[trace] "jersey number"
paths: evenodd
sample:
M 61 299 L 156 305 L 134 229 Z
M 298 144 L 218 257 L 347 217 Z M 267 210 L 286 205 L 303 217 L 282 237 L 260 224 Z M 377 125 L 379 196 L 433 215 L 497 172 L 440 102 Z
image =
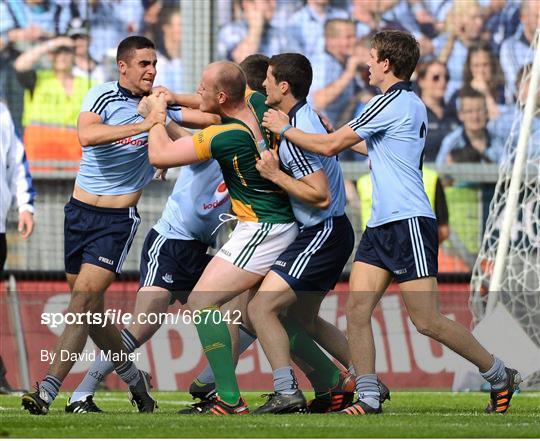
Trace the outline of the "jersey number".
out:
M 423 122 L 421 126 L 419 134 L 420 138 L 420 139 L 425 138 L 426 132 L 427 132 L 425 123 Z M 421 153 L 419 167 L 420 170 L 422 170 L 423 166 L 424 155 L 425 147 L 424 148 Z

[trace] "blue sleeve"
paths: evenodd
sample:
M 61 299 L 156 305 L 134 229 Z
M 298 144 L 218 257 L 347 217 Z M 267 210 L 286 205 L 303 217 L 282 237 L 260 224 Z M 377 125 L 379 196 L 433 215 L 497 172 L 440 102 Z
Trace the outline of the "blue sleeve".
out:
M 181 124 L 183 121 L 183 117 L 182 113 L 181 106 L 177 105 L 169 105 L 167 108 L 167 114 L 169 118 L 173 121 L 178 124 Z
M 287 173 L 296 179 L 300 179 L 314 173 L 323 168 L 320 158 L 316 154 L 303 150 L 285 138 L 280 146 L 279 153 L 280 159 Z
M 115 99 L 117 92 L 110 88 L 105 85 L 99 85 L 89 90 L 86 95 L 81 106 L 81 112 L 90 112 L 98 114 L 104 121 L 106 118 L 106 108 L 108 103 Z
M 400 95 L 400 90 L 396 90 L 386 95 L 380 95 L 376 96 L 369 101 L 358 117 L 350 121 L 348 124 L 362 139 L 367 140 L 376 134 L 385 132 L 394 117 L 394 115 L 389 114 L 390 110 L 389 104 Z

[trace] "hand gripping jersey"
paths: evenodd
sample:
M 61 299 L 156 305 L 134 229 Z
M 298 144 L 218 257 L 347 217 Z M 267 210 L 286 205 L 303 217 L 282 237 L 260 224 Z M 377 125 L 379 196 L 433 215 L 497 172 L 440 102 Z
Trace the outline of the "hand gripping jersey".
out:
M 271 223 L 290 223 L 295 221 L 287 194 L 276 185 L 262 177 L 256 169 L 256 162 L 260 155 L 261 146 L 257 146 L 257 141 L 248 126 L 238 119 L 230 118 L 222 118 L 222 124 L 211 126 L 194 135 L 193 140 L 199 160 L 216 159 L 220 166 L 230 195 L 233 211 L 240 221 L 245 221 Z M 263 114 L 268 108 L 264 103 L 264 94 L 254 93 L 247 98 L 248 105 L 255 113 L 260 124 Z M 267 142 L 271 142 L 270 138 L 264 128 L 260 127 L 261 131 Z
M 144 132 L 134 136 L 121 139 L 107 144 L 83 146 L 83 152 L 79 171 L 77 175 L 76 182 L 82 189 L 92 194 L 103 195 L 118 195 L 136 192 L 145 186 L 153 179 L 154 169 L 148 161 L 148 133 Z M 118 82 L 109 82 L 92 88 L 86 95 L 81 108 L 81 112 L 90 112 L 98 114 L 101 118 L 104 124 L 117 126 L 142 122 L 144 118 L 136 112 L 141 97 L 132 95 L 128 90 L 120 86 Z M 168 116 L 174 121 L 180 123 L 182 118 L 180 106 L 168 106 Z

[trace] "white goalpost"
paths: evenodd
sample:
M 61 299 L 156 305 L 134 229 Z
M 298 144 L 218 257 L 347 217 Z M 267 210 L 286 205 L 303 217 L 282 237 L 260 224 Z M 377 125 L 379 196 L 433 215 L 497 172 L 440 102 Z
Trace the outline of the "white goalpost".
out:
M 470 305 L 476 325 L 488 323 L 491 317 L 494 328 L 503 316 L 524 333 L 529 340 L 526 344 L 533 343 L 527 350 L 537 351 L 540 358 L 540 96 L 540 30 L 537 30 L 531 49 L 534 53 L 534 60 L 531 68 L 524 71 L 519 89 L 511 131 L 505 146 L 505 157 L 500 167 L 498 180 L 492 201 L 480 251 L 473 269 L 471 284 Z M 540 386 L 540 364 L 529 375 L 528 382 L 536 387 Z M 520 351 L 519 343 L 514 343 L 516 352 Z M 503 310 L 494 318 L 495 309 Z

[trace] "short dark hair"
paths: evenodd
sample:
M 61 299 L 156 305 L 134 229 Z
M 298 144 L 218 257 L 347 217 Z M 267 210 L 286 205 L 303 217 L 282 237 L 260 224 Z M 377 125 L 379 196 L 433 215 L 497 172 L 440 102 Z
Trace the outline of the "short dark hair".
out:
M 463 98 L 481 99 L 483 100 L 485 105 L 486 105 L 486 99 L 485 94 L 471 87 L 463 87 L 459 92 L 458 110 L 462 111 L 463 103 Z
M 127 62 L 133 56 L 133 52 L 136 50 L 149 48 L 155 50 L 155 46 L 153 42 L 147 38 L 143 36 L 130 36 L 121 41 L 117 49 L 117 54 L 116 58 L 117 62 L 122 61 Z
M 284 81 L 288 83 L 290 87 L 292 95 L 297 99 L 303 99 L 307 97 L 312 83 L 313 74 L 312 67 L 309 60 L 303 55 L 298 53 L 285 53 L 271 56 L 269 64 L 272 68 L 272 73 L 278 83 Z
M 371 40 L 372 48 L 377 49 L 378 61 L 382 61 L 388 59 L 390 63 L 392 71 L 397 78 L 408 81 L 416 68 L 420 55 L 419 45 L 414 36 L 407 32 L 396 30 L 385 30 L 376 33 Z
M 228 96 L 231 103 L 238 103 L 244 101 L 245 97 L 246 84 L 247 84 L 245 73 L 238 64 L 230 61 L 219 61 L 215 63 L 221 66 L 217 73 L 216 80 L 217 89 L 225 92 Z
M 253 54 L 246 57 L 240 64 L 240 66 L 246 75 L 247 83 L 250 89 L 266 94 L 265 88 L 262 85 L 265 80 L 270 58 L 262 54 Z

